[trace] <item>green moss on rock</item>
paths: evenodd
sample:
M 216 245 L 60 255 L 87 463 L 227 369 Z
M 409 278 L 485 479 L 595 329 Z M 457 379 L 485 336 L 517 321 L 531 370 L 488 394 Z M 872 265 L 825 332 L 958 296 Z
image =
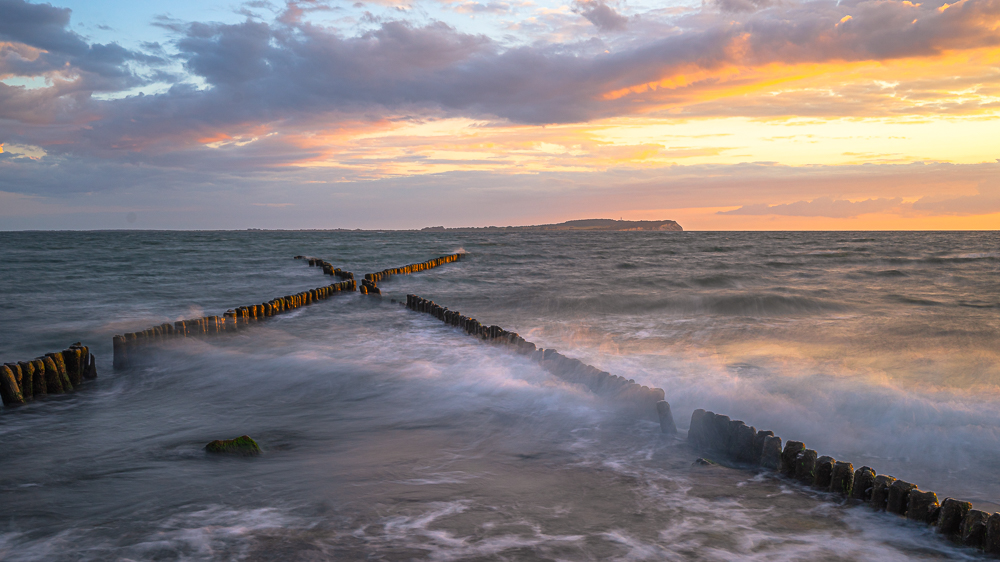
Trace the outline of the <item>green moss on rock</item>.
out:
M 210 453 L 214 453 L 233 454 L 243 456 L 255 456 L 260 454 L 261 450 L 256 442 L 246 434 L 235 439 L 223 440 L 215 440 L 209 443 L 205 446 L 205 450 Z

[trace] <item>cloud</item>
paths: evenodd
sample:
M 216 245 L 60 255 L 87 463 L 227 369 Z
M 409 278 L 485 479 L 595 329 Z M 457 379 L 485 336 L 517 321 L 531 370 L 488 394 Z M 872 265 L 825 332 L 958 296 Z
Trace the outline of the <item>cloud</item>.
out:
M 625 29 L 628 24 L 628 18 L 619 14 L 612 7 L 607 5 L 603 0 L 575 0 L 572 7 L 573 12 L 579 14 L 585 18 L 601 31 L 620 31 Z
M 994 178 L 979 185 L 978 194 L 953 198 L 942 195 L 921 198 L 912 205 L 914 210 L 937 214 L 962 215 L 976 215 L 1000 212 L 1000 180 Z
M 482 3 L 473 1 L 469 1 L 460 4 L 455 7 L 455 11 L 461 13 L 484 14 L 482 13 L 500 14 L 504 14 L 511 11 L 511 5 L 505 2 L 490 2 Z
M 68 10 L 16 0 L 0 0 L 0 38 L 46 52 L 32 60 L 10 48 L 4 51 L 4 72 L 23 75 L 70 70 L 77 76 L 52 87 L 32 90 L 0 84 L 0 118 L 27 123 L 64 122 L 61 139 L 51 130 L 26 130 L 19 142 L 35 144 L 58 143 L 65 150 L 136 150 L 168 135 L 175 142 L 191 142 L 209 128 L 238 128 L 247 123 L 282 123 L 329 113 L 380 116 L 417 113 L 492 118 L 527 124 L 570 123 L 641 113 L 666 104 L 699 102 L 698 91 L 720 100 L 711 112 L 738 111 L 748 102 L 727 103 L 723 85 L 732 80 L 734 87 L 771 78 L 754 70 L 786 65 L 889 60 L 902 57 L 923 57 L 999 45 L 1000 0 L 966 0 L 943 11 L 907 2 L 818 0 L 773 6 L 766 10 L 725 15 L 704 10 L 676 18 L 671 33 L 638 34 L 612 53 L 597 52 L 588 44 L 536 43 L 508 46 L 486 36 L 464 32 L 438 21 L 419 26 L 405 21 L 387 21 L 358 35 L 349 35 L 302 20 L 302 13 L 322 6 L 289 4 L 280 18 L 270 22 L 249 20 L 238 24 L 164 22 L 178 34 L 175 56 L 203 87 L 180 82 L 161 95 L 100 102 L 89 96 L 92 92 L 126 89 L 171 77 L 166 73 L 138 75 L 131 63 L 160 64 L 162 57 L 129 51 L 117 45 L 88 45 L 68 28 Z M 811 104 L 808 92 L 780 94 L 779 102 L 746 111 L 779 115 L 811 114 L 817 107 L 854 114 L 858 107 L 876 107 L 877 93 L 858 91 L 839 97 L 820 87 L 812 98 L 826 97 L 829 103 Z M 601 29 L 619 29 L 626 20 L 605 4 L 592 0 L 576 4 L 576 9 Z M 894 99 L 914 104 L 917 91 Z M 843 100 L 861 100 L 853 107 Z
M 1000 0 L 964 0 L 941 11 L 934 2 L 919 4 L 889 0 L 818 0 L 713 4 L 687 11 L 648 12 L 630 20 L 601 0 L 582 0 L 560 15 L 576 33 L 545 35 L 522 41 L 470 32 L 431 19 L 370 19 L 348 29 L 310 23 L 309 14 L 328 7 L 319 3 L 288 3 L 272 21 L 253 17 L 237 24 L 160 20 L 174 40 L 130 50 L 116 44 L 91 44 L 69 29 L 69 10 L 17 0 L 0 0 L 0 76 L 45 77 L 47 87 L 29 88 L 0 83 L 0 142 L 41 147 L 46 155 L 38 160 L 0 154 L 0 190 L 41 195 L 104 193 L 126 194 L 235 192 L 264 181 L 299 186 L 312 182 L 364 182 L 453 170 L 457 163 L 498 174 L 497 184 L 545 170 L 536 186 L 591 185 L 590 171 L 633 195 L 630 200 L 665 206 L 656 182 L 667 181 L 673 204 L 743 206 L 732 214 L 843 217 L 893 210 L 904 196 L 923 212 L 960 213 L 995 205 L 995 188 L 982 187 L 980 195 L 953 197 L 940 187 L 924 188 L 930 174 L 945 176 L 956 169 L 939 166 L 907 169 L 908 181 L 886 189 L 873 180 L 847 193 L 842 178 L 878 178 L 884 168 L 822 169 L 825 174 L 748 164 L 741 173 L 760 175 L 753 194 L 721 183 L 741 183 L 743 176 L 723 174 L 719 180 L 697 178 L 712 191 L 692 194 L 657 160 L 719 153 L 739 144 L 704 148 L 641 142 L 623 147 L 561 139 L 560 149 L 543 160 L 532 147 L 549 140 L 550 124 L 576 124 L 654 114 L 671 119 L 708 115 L 749 117 L 991 115 L 1000 110 L 1000 75 L 995 70 Z M 476 120 L 481 128 L 525 126 L 522 138 L 504 140 L 491 151 L 463 137 L 376 141 L 398 124 L 449 119 Z M 155 82 L 166 84 L 161 93 L 102 99 L 96 94 L 129 92 Z M 579 40 L 579 30 L 587 26 L 580 15 L 601 31 L 630 31 Z M 461 4 L 482 13 L 503 11 L 505 3 Z M 715 168 L 681 167 L 688 174 L 716 174 Z
M 116 162 L 72 157 L 57 157 L 40 161 L 5 161 L 0 153 L 0 193 L 0 223 L 0 228 L 82 228 L 123 227 L 121 212 L 140 211 L 146 228 L 359 228 L 413 228 L 434 225 L 529 224 L 545 217 L 570 218 L 628 213 L 630 209 L 674 209 L 694 207 L 732 207 L 752 193 L 754 203 L 762 199 L 779 200 L 797 196 L 814 200 L 838 186 L 848 185 L 860 192 L 878 193 L 882 199 L 923 194 L 945 195 L 970 182 L 974 185 L 998 176 L 998 165 L 889 165 L 796 167 L 760 164 L 673 166 L 644 169 L 624 168 L 602 171 L 524 172 L 504 175 L 490 172 L 464 171 L 360 181 L 350 176 L 343 181 L 330 169 L 294 168 L 257 169 L 239 175 L 211 161 L 189 168 L 132 166 Z M 714 214 L 717 227 L 746 217 Z M 291 204 L 283 207 L 261 206 L 262 201 Z M 29 186 L 36 194 L 29 197 L 16 194 Z M 669 213 L 652 218 L 676 218 Z
M 792 203 L 772 205 L 764 204 L 756 204 L 746 205 L 734 210 L 717 212 L 723 215 L 776 215 L 810 217 L 852 218 L 863 214 L 883 212 L 899 206 L 902 202 L 902 198 L 875 198 L 862 201 L 836 200 L 829 197 L 822 197 L 809 201 L 800 201 Z
M 119 91 L 147 82 L 131 70 L 127 63 L 138 62 L 149 65 L 162 64 L 162 58 L 126 49 L 117 44 L 89 44 L 69 28 L 70 9 L 53 7 L 49 4 L 32 4 L 22 0 L 0 0 L 0 41 L 10 42 L 0 45 L 0 75 L 33 76 L 48 74 L 59 75 L 64 82 L 58 89 L 61 95 L 97 92 Z M 8 85 L 0 89 L 0 115 L 4 115 L 4 98 L 10 96 Z
M 712 0 L 708 3 L 717 7 L 724 12 L 751 12 L 777 4 L 777 0 Z

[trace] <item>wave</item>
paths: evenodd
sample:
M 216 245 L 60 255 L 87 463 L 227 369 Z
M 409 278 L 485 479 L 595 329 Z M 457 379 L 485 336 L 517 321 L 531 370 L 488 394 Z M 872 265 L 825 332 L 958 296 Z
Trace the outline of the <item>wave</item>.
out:
M 700 287 L 713 288 L 730 288 L 738 286 L 738 278 L 728 275 L 718 274 L 694 278 L 691 280 L 692 284 Z
M 894 269 L 889 270 L 867 271 L 860 272 L 865 275 L 875 277 L 907 277 L 910 275 L 900 270 Z
M 620 316 L 636 315 L 641 317 L 652 313 L 703 314 L 741 317 L 775 317 L 813 315 L 844 311 L 850 308 L 845 304 L 807 296 L 792 296 L 770 293 L 743 293 L 705 296 L 687 296 L 655 297 L 625 294 L 580 298 L 560 297 L 544 303 L 549 310 L 572 310 L 579 314 L 599 313 Z
M 891 294 L 886 296 L 888 300 L 907 304 L 926 306 L 941 306 L 945 304 L 941 302 L 933 300 L 915 297 L 910 297 L 903 295 Z

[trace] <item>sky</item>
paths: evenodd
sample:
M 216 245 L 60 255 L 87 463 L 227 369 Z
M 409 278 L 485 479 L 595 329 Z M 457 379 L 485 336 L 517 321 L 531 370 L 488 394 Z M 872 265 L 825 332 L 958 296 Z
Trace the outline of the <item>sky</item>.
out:
M 855 0 L 467 0 L 274 1 L 0 0 L 0 229 L 80 229 L 407 228 L 537 224 L 584 218 L 675 219 L 687 230 L 809 230 L 1000 229 L 1000 0 L 925 1 Z

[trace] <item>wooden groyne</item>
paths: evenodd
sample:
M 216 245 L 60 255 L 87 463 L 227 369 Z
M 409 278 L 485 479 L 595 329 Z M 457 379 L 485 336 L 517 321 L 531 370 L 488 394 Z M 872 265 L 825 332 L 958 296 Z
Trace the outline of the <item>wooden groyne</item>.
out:
M 635 411 L 642 417 L 658 421 L 663 434 L 676 434 L 676 429 L 668 403 L 664 399 L 663 389 L 645 387 L 632 380 L 610 374 L 578 360 L 564 356 L 553 349 L 540 348 L 517 334 L 495 325 L 487 326 L 475 319 L 416 295 L 409 294 L 405 306 L 411 310 L 428 314 L 444 322 L 488 343 L 506 346 L 513 352 L 529 357 L 550 373 L 567 382 L 583 385 L 595 394 L 612 400 Z
M 459 261 L 464 254 L 460 253 L 455 253 L 428 260 L 424 262 L 412 264 L 400 267 L 385 269 L 379 272 L 365 274 L 360 287 L 361 294 L 382 294 L 377 284 L 383 280 L 387 280 L 393 275 L 403 275 L 428 270 L 449 263 Z
M 353 280 L 355 275 L 351 272 L 336 268 L 330 263 L 319 258 L 298 255 L 293 258 L 307 260 L 310 267 L 311 266 L 322 267 L 324 274 L 335 276 L 343 280 Z
M 89 351 L 89 347 L 78 342 L 63 351 L 48 353 L 32 360 L 6 363 L 0 368 L 0 397 L 5 406 L 14 406 L 51 394 L 61 394 L 78 388 L 84 380 L 97 379 L 96 357 Z
M 852 463 L 822 456 L 799 441 L 788 441 L 782 449 L 782 440 L 771 431 L 760 430 L 723 415 L 699 409 L 693 412 L 687 438 L 689 444 L 697 450 L 709 452 L 738 465 L 779 471 L 782 475 L 818 490 L 832 493 L 851 503 L 866 504 L 876 511 L 884 511 L 914 521 L 934 526 L 940 534 L 955 542 L 982 550 L 995 556 L 1000 555 L 1000 513 L 989 513 L 973 509 L 970 502 L 949 498 L 939 501 L 935 492 L 922 490 L 916 485 L 888 475 L 878 475 L 873 468 L 865 466 L 855 469 Z
M 193 337 L 237 331 L 259 321 L 330 297 L 342 292 L 354 292 L 357 285 L 350 272 L 341 272 L 347 280 L 294 294 L 278 297 L 264 303 L 238 307 L 227 311 L 221 316 L 205 316 L 200 318 L 166 323 L 140 331 L 113 336 L 114 364 L 114 369 L 124 369 L 132 365 L 141 348 L 146 345 L 167 339 L 183 337 Z

